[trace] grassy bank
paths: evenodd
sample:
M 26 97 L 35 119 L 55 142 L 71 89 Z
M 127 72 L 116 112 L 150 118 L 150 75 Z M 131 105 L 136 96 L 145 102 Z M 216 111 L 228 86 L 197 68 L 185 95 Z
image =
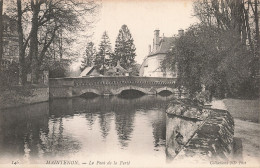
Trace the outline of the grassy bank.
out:
M 260 108 L 260 99 L 251 100 L 235 99 L 224 99 L 223 101 L 227 109 L 231 114 L 233 117 L 241 120 L 254 122 L 259 123 L 260 121 L 260 114 L 259 116 Z
M 23 105 L 36 103 L 46 101 L 50 100 L 49 99 L 49 90 L 48 86 L 44 85 L 29 85 L 27 86 L 14 86 L 7 88 L 3 89 L 3 87 L 0 91 L 0 109 L 2 109 L 20 106 Z

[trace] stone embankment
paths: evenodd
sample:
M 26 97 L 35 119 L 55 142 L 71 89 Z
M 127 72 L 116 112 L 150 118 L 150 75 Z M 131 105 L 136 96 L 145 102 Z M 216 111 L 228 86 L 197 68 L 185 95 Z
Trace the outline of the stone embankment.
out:
M 168 106 L 166 111 L 167 115 L 166 128 L 166 153 L 169 161 L 175 160 L 173 161 L 188 160 L 190 164 L 192 162 L 200 163 L 212 161 L 217 161 L 224 162 L 233 160 L 235 157 L 240 156 L 239 152 L 240 152 L 239 142 L 234 137 L 234 122 L 233 118 L 228 111 L 208 108 L 198 104 L 186 99 L 182 100 L 175 100 L 171 102 Z

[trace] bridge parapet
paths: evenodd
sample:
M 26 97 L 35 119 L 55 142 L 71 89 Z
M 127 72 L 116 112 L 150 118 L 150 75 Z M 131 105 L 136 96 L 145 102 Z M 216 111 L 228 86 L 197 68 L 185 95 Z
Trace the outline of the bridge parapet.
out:
M 70 86 L 74 86 L 74 82 L 73 78 L 50 78 L 49 81 L 49 86 L 51 87 L 55 87 Z

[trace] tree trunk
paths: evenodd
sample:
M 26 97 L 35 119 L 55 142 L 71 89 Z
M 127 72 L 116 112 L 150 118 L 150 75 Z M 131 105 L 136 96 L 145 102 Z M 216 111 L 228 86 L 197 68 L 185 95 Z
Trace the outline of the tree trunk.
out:
M 32 83 L 34 84 L 38 83 L 38 75 L 39 71 L 38 62 L 38 36 L 37 38 L 38 32 L 38 15 L 40 10 L 40 6 L 38 1 L 37 0 L 34 4 L 34 0 L 31 0 L 33 15 L 32 20 L 31 24 L 32 23 L 31 31 L 30 36 L 31 34 L 30 43 L 29 56 L 31 59 L 31 69 Z
M 250 2 L 251 4 L 250 0 L 248 1 L 248 5 L 247 10 L 244 5 L 245 16 L 246 26 L 247 32 L 248 40 L 250 47 L 251 52 L 254 52 L 254 48 L 251 36 L 251 30 L 249 22 L 249 7 L 250 9 L 249 4 Z
M 17 26 L 18 30 L 19 46 L 19 84 L 22 85 L 25 83 L 25 52 L 23 39 L 23 35 L 22 20 L 22 13 L 21 0 L 17 0 L 17 7 L 18 17 Z
M 246 21 L 246 12 L 248 11 L 246 11 L 244 6 L 245 4 L 244 0 L 242 0 L 241 3 L 240 2 L 238 9 L 239 7 L 239 12 L 240 16 L 239 18 L 240 24 L 239 24 L 241 27 L 241 40 L 242 44 L 246 46 L 247 36 Z
M 259 28 L 259 23 L 258 8 L 258 0 L 255 0 L 255 10 L 254 15 L 255 19 L 255 23 L 256 37 L 255 35 L 256 41 L 256 47 L 255 52 L 256 62 L 257 68 L 256 66 L 257 75 L 260 71 L 259 66 L 260 61 L 259 63 L 260 58 L 259 60 L 260 50 L 259 52 L 260 48 L 260 43 Z
M 62 42 L 63 43 L 62 39 L 63 41 L 62 36 L 62 28 L 59 33 L 59 49 L 60 57 L 60 61 L 63 57 L 63 53 L 62 46 L 63 48 L 62 44 L 63 46 Z
M 3 16 L 2 18 L 3 14 L 2 16 L 3 12 L 3 0 L 0 0 L 0 74 L 2 71 L 2 65 L 3 51 Z

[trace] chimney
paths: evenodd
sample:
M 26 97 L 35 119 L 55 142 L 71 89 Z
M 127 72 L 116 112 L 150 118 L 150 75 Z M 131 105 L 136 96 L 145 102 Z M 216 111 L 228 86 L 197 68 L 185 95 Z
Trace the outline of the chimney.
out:
M 151 52 L 151 45 L 148 45 L 148 54 L 152 53 Z
M 153 46 L 153 50 L 156 51 L 159 47 L 159 36 L 160 30 L 156 29 L 154 32 Z
M 184 35 L 184 30 L 183 29 L 179 29 L 178 32 L 178 36 L 180 37 Z

